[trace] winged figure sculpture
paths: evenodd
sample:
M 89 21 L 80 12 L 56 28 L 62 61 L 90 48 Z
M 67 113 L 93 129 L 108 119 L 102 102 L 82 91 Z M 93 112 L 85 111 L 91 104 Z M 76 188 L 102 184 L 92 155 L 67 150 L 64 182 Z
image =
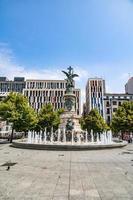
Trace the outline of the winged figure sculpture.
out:
M 74 88 L 74 78 L 77 77 L 78 77 L 78 75 L 73 73 L 73 69 L 70 65 L 68 68 L 68 72 L 64 71 L 62 71 L 66 76 L 68 78 L 64 79 L 67 81 L 67 85 L 66 90 L 68 92 L 72 91 L 72 88 Z

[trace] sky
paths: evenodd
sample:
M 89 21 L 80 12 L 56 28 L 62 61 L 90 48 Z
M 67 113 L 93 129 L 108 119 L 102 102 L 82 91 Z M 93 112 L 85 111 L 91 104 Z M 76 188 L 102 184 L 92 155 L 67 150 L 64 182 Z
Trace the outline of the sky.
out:
M 53 0 L 0 0 L 0 76 L 7 76 L 10 80 L 15 76 L 24 76 L 29 79 L 63 79 L 65 78 L 61 70 L 65 70 L 70 65 L 74 68 L 75 72 L 79 74 L 79 77 L 75 79 L 76 83 L 76 87 L 80 88 L 82 93 L 82 101 L 84 101 L 85 95 L 85 88 L 88 77 L 100 77 L 106 80 L 106 92 L 124 92 L 124 86 L 127 81 L 133 74 L 133 0 Z

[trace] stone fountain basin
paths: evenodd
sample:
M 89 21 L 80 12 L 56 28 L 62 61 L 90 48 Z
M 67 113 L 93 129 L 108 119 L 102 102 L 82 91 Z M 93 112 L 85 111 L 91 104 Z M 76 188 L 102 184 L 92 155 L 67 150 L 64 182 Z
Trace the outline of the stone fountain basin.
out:
M 75 143 L 77 144 L 73 143 L 75 144 L 69 143 L 65 143 L 67 144 L 63 143 L 57 144 L 56 142 L 52 144 L 50 143 L 45 144 L 41 143 L 37 144 L 39 143 L 27 143 L 27 141 L 25 140 L 15 140 L 17 141 L 13 141 L 12 146 L 18 148 L 28 149 L 43 150 L 68 150 L 66 151 L 73 150 L 78 150 L 76 151 L 85 150 L 98 150 L 112 148 L 119 148 L 123 147 L 127 145 L 127 142 L 125 141 L 117 142 L 113 142 L 110 144 L 101 144 L 93 143 L 81 144 Z

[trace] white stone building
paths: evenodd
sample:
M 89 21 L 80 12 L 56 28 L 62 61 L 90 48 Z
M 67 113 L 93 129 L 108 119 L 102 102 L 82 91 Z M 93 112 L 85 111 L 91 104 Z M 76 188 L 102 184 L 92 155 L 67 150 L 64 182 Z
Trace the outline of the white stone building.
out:
M 118 93 L 120 94 L 112 94 L 106 93 L 104 96 L 104 101 L 105 115 L 105 119 L 108 124 L 110 124 L 111 121 L 114 113 L 117 111 L 118 107 L 122 105 L 123 102 L 128 101 L 133 101 L 133 94 L 124 94 Z
M 64 108 L 64 99 L 63 97 L 65 93 L 66 87 L 66 81 L 64 80 L 32 80 L 28 79 L 27 81 L 26 79 L 26 86 L 24 90 L 23 89 L 23 94 L 27 97 L 31 106 L 37 111 L 39 111 L 43 104 L 51 103 L 56 111 L 57 109 L 61 108 Z M 80 89 L 74 89 L 74 93 L 76 96 L 76 111 L 79 116 L 81 113 L 81 96 Z
M 2 138 L 6 137 L 11 134 L 11 125 L 9 122 L 9 125 L 6 121 L 2 121 L 0 118 L 0 138 Z M 0 92 L 0 101 L 4 100 L 7 96 L 9 93 L 10 92 Z

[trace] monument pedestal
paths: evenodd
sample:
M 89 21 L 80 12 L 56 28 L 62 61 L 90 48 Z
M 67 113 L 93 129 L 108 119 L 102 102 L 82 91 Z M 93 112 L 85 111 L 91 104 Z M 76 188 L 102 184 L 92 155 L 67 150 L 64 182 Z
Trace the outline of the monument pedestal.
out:
M 77 115 L 76 112 L 70 111 L 66 111 L 62 114 L 61 114 L 60 118 L 61 122 L 59 126 L 59 127 L 61 130 L 66 129 L 66 127 L 69 119 L 70 121 L 71 119 L 71 121 L 73 124 L 73 130 L 78 133 L 81 133 L 82 131 L 79 121 L 80 120 L 80 116 Z
M 64 96 L 64 107 L 65 111 L 64 112 L 60 117 L 61 121 L 59 127 L 59 129 L 63 130 L 64 133 L 64 129 L 66 133 L 71 133 L 73 135 L 74 132 L 79 134 L 83 131 L 82 130 L 79 123 L 80 118 L 81 117 L 77 115 L 76 110 L 76 95 L 75 95 L 73 90 L 75 85 L 74 84 L 74 77 L 78 77 L 78 75 L 73 73 L 73 68 L 71 66 L 68 68 L 68 72 L 62 71 L 67 77 L 66 82 L 67 80 L 66 88 L 66 92 Z M 72 137 L 73 139 L 73 136 Z

